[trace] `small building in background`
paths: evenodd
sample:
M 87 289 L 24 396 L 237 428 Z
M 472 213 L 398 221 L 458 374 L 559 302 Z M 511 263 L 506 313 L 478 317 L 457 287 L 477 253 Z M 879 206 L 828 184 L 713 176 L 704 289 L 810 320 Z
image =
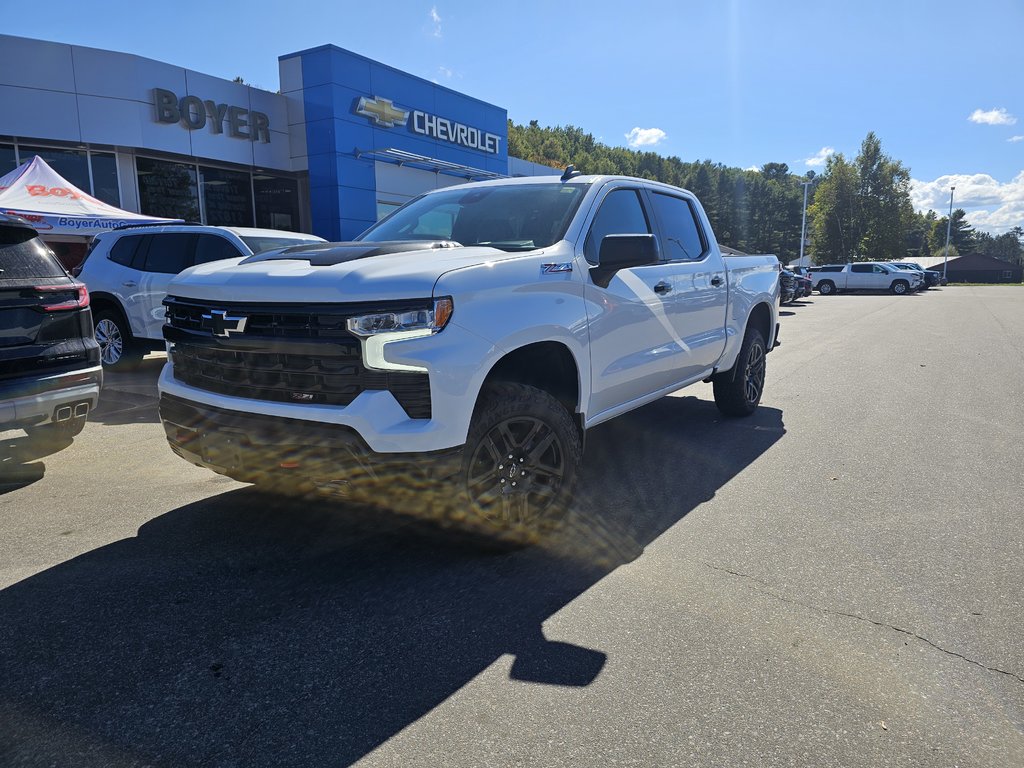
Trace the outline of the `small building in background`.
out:
M 1024 267 L 983 254 L 973 253 L 949 259 L 945 266 L 948 282 L 999 283 L 1024 283 Z M 943 272 L 943 258 L 918 259 L 925 268 Z

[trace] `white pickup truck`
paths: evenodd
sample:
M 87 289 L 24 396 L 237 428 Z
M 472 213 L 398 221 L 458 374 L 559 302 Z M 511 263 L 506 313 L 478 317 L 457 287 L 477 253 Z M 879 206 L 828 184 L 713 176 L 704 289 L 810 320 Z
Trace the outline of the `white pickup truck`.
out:
M 841 265 L 825 265 L 810 268 L 813 288 L 823 295 L 835 294 L 840 291 L 871 290 L 891 291 L 893 294 L 902 295 L 910 293 L 924 287 L 923 273 L 900 268 L 891 264 L 876 262 L 858 262 Z
M 531 535 L 557 519 L 569 503 L 580 468 L 585 430 L 693 383 L 710 379 L 717 405 L 728 415 L 747 416 L 759 405 L 765 379 L 765 358 L 778 336 L 779 264 L 773 256 L 723 258 L 705 213 L 692 193 L 632 177 L 586 176 L 567 174 L 472 183 L 430 192 L 408 203 L 351 242 L 294 247 L 192 267 L 169 285 L 164 332 L 170 358 L 160 377 L 160 413 L 172 450 L 191 462 L 234 478 L 270 487 L 292 479 L 307 488 L 414 511 L 436 511 L 511 536 Z

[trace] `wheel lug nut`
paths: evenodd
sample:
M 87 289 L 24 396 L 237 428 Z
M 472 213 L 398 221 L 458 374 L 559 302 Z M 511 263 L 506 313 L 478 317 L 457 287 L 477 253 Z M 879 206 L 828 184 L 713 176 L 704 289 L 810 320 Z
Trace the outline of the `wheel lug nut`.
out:
M 521 458 L 519 460 L 520 463 L 523 463 L 525 459 Z
M 525 471 L 521 471 L 521 476 L 525 476 L 526 474 L 526 472 Z
M 501 484 L 505 484 L 506 483 L 506 479 L 505 478 L 501 478 L 500 482 Z
M 516 482 L 513 481 L 511 484 L 513 488 L 514 487 L 516 486 Z
M 513 459 L 513 455 L 511 454 L 509 454 L 508 457 L 509 459 Z
M 502 464 L 499 464 L 498 469 L 501 470 L 504 468 Z

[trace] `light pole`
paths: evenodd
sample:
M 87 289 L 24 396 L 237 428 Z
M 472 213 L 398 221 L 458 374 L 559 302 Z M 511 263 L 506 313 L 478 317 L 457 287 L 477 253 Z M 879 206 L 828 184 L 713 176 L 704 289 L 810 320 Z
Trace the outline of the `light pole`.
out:
M 943 284 L 947 283 L 946 269 L 947 271 L 948 254 L 950 241 L 951 219 L 952 214 L 953 194 L 956 186 L 951 186 L 950 196 L 949 215 L 947 219 L 947 228 L 946 245 L 944 253 L 943 276 Z
M 806 213 L 807 205 L 808 187 L 814 182 L 812 181 L 800 182 L 804 189 L 803 209 L 801 235 L 799 260 L 800 266 L 806 266 L 803 261 L 804 257 L 804 251 L 806 224 Z

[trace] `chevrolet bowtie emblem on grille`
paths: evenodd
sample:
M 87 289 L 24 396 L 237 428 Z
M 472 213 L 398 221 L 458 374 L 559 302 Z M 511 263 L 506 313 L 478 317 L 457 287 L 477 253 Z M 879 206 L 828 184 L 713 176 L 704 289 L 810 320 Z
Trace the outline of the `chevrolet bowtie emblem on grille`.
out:
M 211 310 L 210 314 L 203 314 L 201 320 L 201 328 L 210 330 L 212 335 L 220 337 L 228 337 L 233 333 L 240 333 L 244 332 L 248 318 L 244 316 L 229 316 L 226 311 L 218 310 Z
M 356 108 L 356 113 L 369 118 L 378 126 L 390 128 L 400 125 L 405 125 L 407 121 L 409 112 L 395 106 L 391 100 L 378 97 L 369 98 L 361 97 Z

